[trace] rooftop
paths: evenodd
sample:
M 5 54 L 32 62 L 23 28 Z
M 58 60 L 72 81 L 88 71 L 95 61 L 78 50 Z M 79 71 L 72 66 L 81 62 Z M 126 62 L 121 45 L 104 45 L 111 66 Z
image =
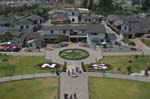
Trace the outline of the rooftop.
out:
M 59 25 L 47 26 L 43 26 L 43 30 L 87 30 L 89 32 L 95 32 L 106 33 L 106 32 L 105 28 L 103 24 L 95 24 L 81 25 L 77 24 L 79 25 Z

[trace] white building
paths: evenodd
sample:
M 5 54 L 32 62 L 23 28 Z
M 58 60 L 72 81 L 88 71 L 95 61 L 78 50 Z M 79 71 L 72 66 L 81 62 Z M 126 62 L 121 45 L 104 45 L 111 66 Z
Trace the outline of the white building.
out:
M 45 42 L 48 42 L 48 40 L 53 41 L 56 39 L 59 39 L 56 37 L 63 36 L 64 36 L 66 41 L 77 42 L 84 41 L 88 43 L 89 44 L 95 43 L 96 44 L 101 44 L 101 43 L 106 41 L 106 35 L 107 35 L 104 25 L 100 24 L 94 24 L 92 25 L 65 25 L 59 26 L 61 25 L 57 26 L 43 26 L 43 37 L 45 40 Z

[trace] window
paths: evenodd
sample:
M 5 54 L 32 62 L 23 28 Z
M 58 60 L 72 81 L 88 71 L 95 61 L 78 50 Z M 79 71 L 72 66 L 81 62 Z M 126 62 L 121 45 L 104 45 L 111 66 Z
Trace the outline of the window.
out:
M 98 33 L 91 33 L 91 35 L 98 35 Z
M 104 40 L 102 39 L 99 41 L 104 42 Z
M 74 20 L 76 19 L 72 18 L 72 22 L 76 21 Z
M 29 47 L 32 47 L 32 44 L 30 42 Z
M 76 15 L 74 14 L 76 13 L 72 12 L 72 16 Z
M 85 33 L 85 30 L 82 30 L 82 33 Z
M 125 30 L 127 30 L 127 26 L 125 26 Z
M 85 19 L 85 22 L 87 22 L 87 19 Z
M 25 28 L 23 27 L 25 26 L 20 26 L 21 29 Z
M 74 32 L 72 31 L 74 30 L 70 30 L 70 33 Z
M 49 32 L 52 34 L 55 32 L 52 30 Z
M 89 19 L 89 22 L 91 22 L 91 19 Z
M 42 20 L 40 18 L 40 23 L 42 23 Z
M 64 35 L 66 32 L 66 30 L 63 30 Z
M 29 28 L 29 26 L 26 26 L 26 28 Z
M 128 25 L 125 25 L 124 28 L 125 31 L 128 31 Z

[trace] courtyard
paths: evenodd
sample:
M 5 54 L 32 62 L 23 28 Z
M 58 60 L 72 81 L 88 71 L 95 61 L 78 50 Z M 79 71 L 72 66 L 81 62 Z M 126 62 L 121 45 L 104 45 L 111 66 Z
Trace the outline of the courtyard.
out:
M 123 99 L 126 97 L 130 99 L 138 99 L 137 97 L 145 97 L 142 99 L 148 99 L 150 96 L 147 95 L 150 89 L 146 82 L 149 82 L 148 76 L 140 77 L 133 76 L 127 75 L 128 71 L 127 70 L 128 66 L 131 66 L 133 72 L 141 72 L 139 71 L 144 70 L 148 67 L 150 60 L 150 56 L 142 55 L 127 55 L 123 56 L 119 55 L 111 56 L 103 56 L 103 52 L 98 48 L 93 48 L 80 46 L 77 44 L 65 47 L 57 48 L 51 51 L 45 50 L 43 56 L 36 56 L 32 55 L 28 56 L 22 55 L 19 56 L 3 55 L 0 56 L 0 64 L 1 62 L 0 69 L 0 76 L 4 76 L 3 78 L 1 77 L 0 80 L 2 87 L 0 86 L 2 90 L 0 96 L 7 99 L 10 97 L 4 94 L 14 94 L 11 96 L 15 98 L 19 98 L 23 99 L 26 98 L 30 98 L 33 93 L 33 98 L 31 99 L 37 98 L 41 99 L 41 97 L 47 99 L 47 98 L 54 99 L 64 99 L 64 94 L 66 93 L 70 96 L 76 93 L 78 99 L 97 99 L 101 98 L 106 99 L 113 99 L 117 98 L 117 95 Z M 54 68 L 53 72 L 49 69 L 42 70 L 36 66 L 43 63 L 50 63 L 48 62 L 57 63 L 62 65 L 60 69 L 60 74 L 59 76 Z M 106 64 L 111 67 L 107 72 L 105 77 L 102 72 L 98 70 L 90 69 L 88 65 L 92 63 L 101 64 Z M 31 90 L 30 92 L 22 92 L 19 88 L 24 85 L 23 89 L 27 90 Z M 73 73 L 78 75 L 75 77 L 69 76 L 68 71 L 73 74 Z M 63 58 L 67 56 L 74 58 L 80 58 L 78 59 L 73 59 Z M 83 63 L 87 70 L 85 73 L 83 70 Z M 66 62 L 65 72 L 62 70 Z M 132 86 L 133 91 L 127 86 Z M 113 91 L 115 95 L 110 95 Z M 38 92 L 45 93 L 40 95 Z M 112 90 L 117 88 L 116 92 Z M 127 92 L 122 95 L 123 91 Z M 17 97 L 17 93 L 21 92 Z M 81 49 L 79 50 L 74 50 L 72 49 Z M 32 91 L 30 88 L 27 87 L 32 87 Z M 34 55 L 34 52 L 30 53 Z M 64 56 L 60 56 L 61 53 Z M 82 58 L 77 56 L 83 56 Z M 48 76 L 50 78 L 44 78 Z M 131 81 L 135 79 L 137 81 Z M 36 88 L 35 86 L 41 86 Z M 110 86 L 113 86 L 111 90 Z M 15 91 L 11 91 L 12 88 Z M 77 71 L 76 68 L 80 69 Z M 57 78 L 58 75 L 60 79 Z M 77 72 L 81 71 L 81 73 Z M 97 93 L 101 92 L 101 94 Z M 138 96 L 136 97 L 136 93 Z M 20 80 L 22 81 L 15 81 Z M 12 81 L 14 82 L 7 82 Z M 32 84 L 33 86 L 29 85 Z M 106 95 L 109 94 L 110 96 Z M 50 92 L 50 94 L 47 93 Z

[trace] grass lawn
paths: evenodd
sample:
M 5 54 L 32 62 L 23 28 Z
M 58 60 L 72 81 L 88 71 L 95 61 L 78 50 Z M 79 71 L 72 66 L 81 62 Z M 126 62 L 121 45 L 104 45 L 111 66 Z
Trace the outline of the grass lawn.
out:
M 133 46 L 135 46 L 135 43 L 133 42 L 129 39 L 123 39 L 123 42 L 126 44 Z
M 0 86 L 0 98 L 3 99 L 58 99 L 58 79 L 56 78 L 42 78 L 38 79 L 34 79 L 18 81 L 11 82 L 5 83 L 1 83 Z
M 6 61 L 1 61 L 0 64 L 0 76 L 4 76 L 15 75 L 21 74 L 34 73 L 48 72 L 48 70 L 41 70 L 36 68 L 36 65 L 40 63 L 46 62 L 45 58 L 44 57 L 34 56 L 0 56 L 0 60 L 4 60 Z
M 141 70 L 145 70 L 147 67 L 147 63 L 150 63 L 150 56 L 138 56 L 138 58 L 135 57 L 137 56 L 107 56 L 105 57 L 97 63 L 101 63 L 110 64 L 112 67 L 113 68 L 106 72 L 117 73 L 126 73 L 126 74 L 128 73 L 127 68 L 128 66 L 132 66 L 132 71 L 135 72 L 140 72 Z M 88 71 L 93 71 L 91 70 L 93 69 L 89 68 Z M 122 71 L 117 71 L 118 68 L 122 69 L 120 70 Z M 131 63 L 128 62 L 131 61 Z M 89 67 L 91 66 L 87 66 Z
M 89 79 L 90 89 L 90 99 L 150 99 L 150 83 L 141 82 L 125 80 L 118 79 L 106 78 L 91 78 Z
M 143 39 L 141 40 L 146 46 L 150 47 L 150 39 Z

